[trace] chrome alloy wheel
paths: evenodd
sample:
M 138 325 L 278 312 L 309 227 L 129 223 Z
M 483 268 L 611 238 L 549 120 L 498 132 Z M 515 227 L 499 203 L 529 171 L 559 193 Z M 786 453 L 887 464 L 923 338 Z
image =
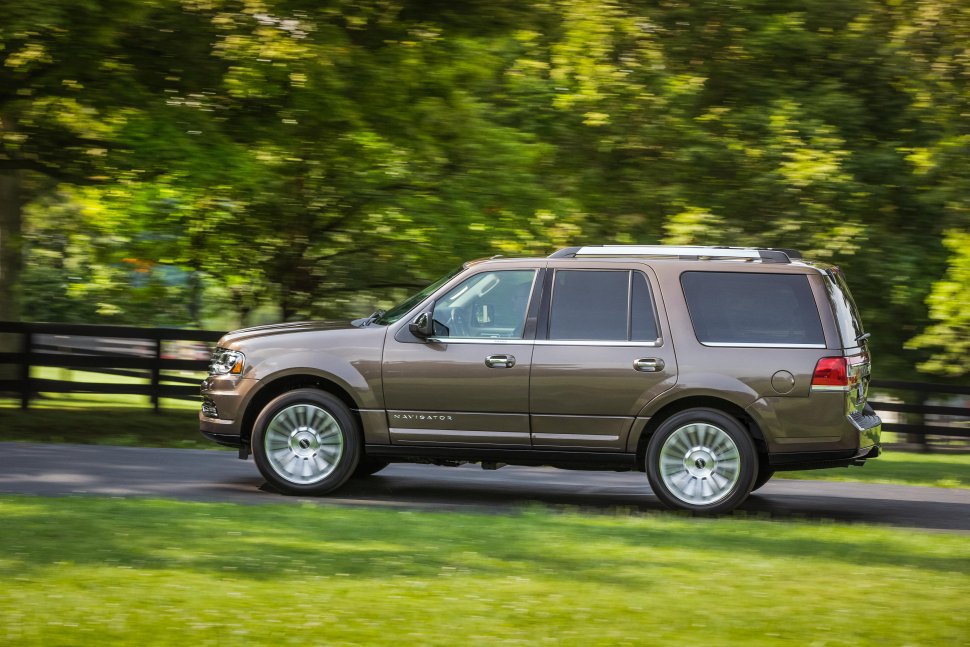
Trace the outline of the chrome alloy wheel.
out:
M 284 479 L 292 483 L 305 485 L 315 483 L 324 479 L 336 469 L 344 452 L 344 436 L 337 420 L 326 409 L 310 404 L 294 404 L 279 411 L 267 426 L 264 441 L 265 454 L 272 469 Z
M 686 503 L 697 505 L 710 505 L 722 500 L 732 492 L 739 479 L 741 466 L 738 446 L 728 433 L 713 424 L 696 422 L 678 428 L 666 439 L 660 451 L 660 477 L 672 495 Z

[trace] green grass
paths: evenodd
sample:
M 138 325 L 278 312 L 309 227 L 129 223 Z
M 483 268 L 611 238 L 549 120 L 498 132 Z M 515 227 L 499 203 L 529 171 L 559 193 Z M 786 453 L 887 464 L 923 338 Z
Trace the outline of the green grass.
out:
M 15 645 L 412 644 L 416 645 L 493 644 L 500 641 L 516 644 L 616 645 L 629 644 L 956 645 L 970 640 L 965 611 L 970 582 L 970 545 L 966 535 L 804 522 L 774 522 L 740 517 L 705 520 L 662 514 L 587 517 L 533 510 L 509 516 L 331 508 L 312 504 L 251 506 L 86 498 L 47 499 L 0 496 L 0 643 Z
M 197 410 L 164 410 L 157 415 L 149 409 L 112 408 L 81 408 L 69 410 L 0 408 L 0 441 L 48 442 L 159 447 L 200 448 L 212 449 L 218 446 L 204 438 L 199 431 Z
M 889 450 L 880 457 L 867 461 L 863 467 L 838 468 L 797 472 L 778 472 L 776 478 L 784 478 L 881 483 L 890 484 L 919 485 L 952 488 L 970 488 L 970 453 L 935 454 L 902 452 Z

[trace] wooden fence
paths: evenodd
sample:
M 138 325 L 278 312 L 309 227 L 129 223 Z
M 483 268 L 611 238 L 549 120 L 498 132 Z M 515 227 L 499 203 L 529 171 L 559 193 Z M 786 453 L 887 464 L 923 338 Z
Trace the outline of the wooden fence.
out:
M 199 399 L 200 379 L 166 374 L 171 371 L 207 371 L 210 347 L 225 333 L 214 331 L 91 325 L 11 322 L 0 322 L 0 336 L 4 337 L 8 348 L 11 335 L 20 337 L 17 351 L 0 352 L 0 367 L 14 364 L 17 378 L 0 379 L 0 392 L 14 393 L 19 397 L 22 408 L 28 408 L 32 399 L 40 393 L 84 393 L 146 395 L 157 412 L 161 398 Z M 39 378 L 32 375 L 31 367 L 58 367 L 105 374 L 147 379 L 147 383 L 109 383 Z
M 209 350 L 223 332 L 180 329 L 38 323 L 0 322 L 0 336 L 19 335 L 19 351 L 0 352 L 0 365 L 15 365 L 17 379 L 0 379 L 0 392 L 16 393 L 23 408 L 27 408 L 38 393 L 86 393 L 146 395 L 157 412 L 160 398 L 199 399 L 199 379 L 162 373 L 174 371 L 207 371 Z M 885 422 L 882 430 L 924 437 L 931 435 L 970 438 L 970 407 L 970 386 L 875 380 L 871 384 L 875 398 L 869 402 L 878 413 L 890 412 L 906 414 L 908 422 Z M 148 379 L 148 383 L 112 383 L 46 379 L 32 376 L 31 367 L 60 367 L 106 374 Z M 883 401 L 876 398 L 887 391 L 906 393 L 900 402 Z M 952 404 L 930 404 L 930 399 L 939 400 L 942 396 L 962 400 L 963 407 Z
M 873 380 L 870 385 L 877 396 L 886 391 L 901 392 L 905 393 L 909 401 L 893 402 L 870 399 L 869 404 L 879 413 L 893 412 L 908 414 L 908 422 L 883 422 L 883 431 L 903 433 L 920 438 L 915 439 L 925 444 L 926 436 L 933 435 L 970 438 L 970 406 L 970 387 L 959 385 L 932 383 L 920 383 L 886 380 Z M 930 404 L 931 400 L 946 400 L 948 395 L 950 399 L 962 401 L 962 407 L 951 404 Z M 953 418 L 959 418 L 958 424 L 953 424 Z

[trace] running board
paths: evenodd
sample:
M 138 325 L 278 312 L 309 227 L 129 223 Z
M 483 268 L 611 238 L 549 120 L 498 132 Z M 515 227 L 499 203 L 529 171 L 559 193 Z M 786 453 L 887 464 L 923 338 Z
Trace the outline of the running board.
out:
M 628 470 L 637 469 L 636 455 L 632 453 L 607 452 L 552 451 L 531 449 L 525 450 L 492 448 L 408 446 L 378 445 L 367 444 L 364 451 L 367 456 L 403 461 L 433 458 L 472 462 L 495 462 L 516 465 L 570 467 L 574 469 L 609 470 Z

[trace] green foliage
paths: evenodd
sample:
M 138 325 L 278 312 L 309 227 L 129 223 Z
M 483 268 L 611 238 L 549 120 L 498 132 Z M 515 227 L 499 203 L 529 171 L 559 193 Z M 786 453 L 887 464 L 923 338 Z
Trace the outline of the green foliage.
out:
M 951 251 L 952 256 L 948 271 L 944 279 L 935 283 L 927 302 L 933 323 L 923 333 L 912 340 L 909 345 L 913 347 L 934 349 L 934 354 L 919 368 L 924 371 L 956 378 L 967 373 L 970 368 L 967 359 L 970 355 L 970 232 L 953 230 L 948 232 L 944 242 Z
M 27 266 L 22 292 L 60 295 L 28 302 L 29 316 L 52 319 L 68 311 L 116 320 L 213 321 L 229 326 L 255 318 L 270 304 L 281 318 L 364 314 L 420 286 L 463 259 L 494 254 L 539 254 L 580 242 L 665 242 L 793 247 L 844 267 L 870 330 L 879 374 L 909 374 L 914 364 L 953 375 L 954 363 L 923 338 L 904 349 L 907 339 L 948 326 L 966 344 L 965 330 L 924 305 L 932 287 L 959 258 L 940 244 L 945 231 L 966 232 L 970 216 L 969 58 L 970 7 L 955 0 L 924 0 L 912 3 L 707 1 L 645 5 L 599 0 L 464 2 L 460 12 L 445 3 L 352 0 L 323 4 L 301 0 L 160 0 L 115 4 L 12 1 L 0 31 L 0 173 L 17 166 L 28 200 Z M 193 285 L 155 285 L 148 291 L 118 266 L 124 258 L 194 276 Z M 84 224 L 66 223 L 67 248 L 52 234 L 58 209 L 77 214 Z M 86 273 L 69 272 L 91 286 L 60 293 L 62 266 L 83 266 Z M 160 302 L 153 316 L 138 304 Z

